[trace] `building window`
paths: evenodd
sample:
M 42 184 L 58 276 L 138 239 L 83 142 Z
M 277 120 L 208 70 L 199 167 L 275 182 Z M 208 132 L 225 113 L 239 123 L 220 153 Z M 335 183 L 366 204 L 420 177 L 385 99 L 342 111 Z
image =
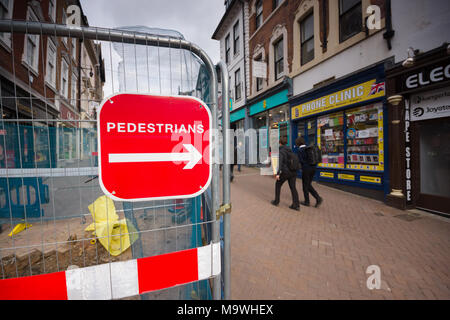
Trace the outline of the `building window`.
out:
M 0 20 L 12 19 L 13 0 L 0 0 Z M 11 46 L 11 35 L 10 33 L 0 32 L 0 38 L 1 42 L 5 44 L 10 48 Z
M 77 93 L 77 85 L 78 79 L 75 73 L 72 73 L 71 86 L 71 103 L 74 107 L 76 105 Z
M 275 76 L 275 80 L 277 80 L 282 76 L 284 75 L 284 65 L 283 46 L 283 39 L 278 40 L 274 45 L 274 60 Z
M 256 77 L 256 90 L 257 92 L 261 90 L 262 90 L 263 86 L 263 81 L 264 79 L 260 77 Z M 262 62 L 262 54 L 260 54 L 255 60 L 255 61 L 260 62 Z
M 69 74 L 68 64 L 64 61 L 66 60 L 62 60 L 61 69 L 61 84 L 60 93 L 66 98 L 68 98 L 68 72 Z
M 239 21 L 237 21 L 235 25 L 233 27 L 233 37 L 234 41 L 233 46 L 233 51 L 234 55 L 239 54 L 240 49 L 239 44 Z
M 241 97 L 241 80 L 240 69 L 238 69 L 235 73 L 235 101 L 239 100 Z
M 311 14 L 306 17 L 300 22 L 301 44 L 301 65 L 303 65 L 314 59 L 314 16 L 312 12 Z
M 228 34 L 225 39 L 225 62 L 228 63 L 230 62 L 230 35 Z
M 72 38 L 72 56 L 75 61 L 76 59 L 76 38 Z
M 54 22 L 56 21 L 56 9 L 55 0 L 49 0 L 49 8 L 48 15 L 50 20 Z
M 234 100 L 233 96 L 233 92 L 231 84 L 231 76 L 229 76 L 229 83 L 228 81 L 229 85 L 229 110 L 232 110 L 232 100 Z
M 257 29 L 262 25 L 263 19 L 262 12 L 263 14 L 263 7 L 262 0 L 258 0 L 258 2 L 256 4 L 256 29 Z
M 362 31 L 362 11 L 361 0 L 339 0 L 339 25 L 340 43 L 348 39 Z
M 63 8 L 62 15 L 62 19 L 61 23 L 64 25 L 68 24 L 67 23 L 67 15 L 65 9 L 66 8 Z M 67 37 L 63 37 L 63 40 L 66 45 L 67 45 L 68 42 Z
M 39 36 L 34 34 L 26 34 L 25 38 L 24 53 L 23 60 L 34 72 L 38 73 L 39 53 Z M 30 9 L 28 9 L 27 16 L 27 21 L 38 21 L 37 17 L 34 15 Z
M 55 87 L 56 79 L 56 47 L 52 41 L 48 37 L 47 46 L 47 59 L 46 76 L 46 80 L 51 86 Z
M 278 7 L 282 0 L 273 0 L 272 3 L 272 7 L 274 11 L 277 7 Z

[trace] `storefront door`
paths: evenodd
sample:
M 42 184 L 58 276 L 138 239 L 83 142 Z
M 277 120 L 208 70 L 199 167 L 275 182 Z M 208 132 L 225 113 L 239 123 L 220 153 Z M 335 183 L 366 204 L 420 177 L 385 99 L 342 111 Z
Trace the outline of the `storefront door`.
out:
M 288 145 L 290 145 L 289 132 L 289 123 L 287 122 L 280 122 L 279 124 L 278 122 L 279 137 L 287 137 L 288 141 Z
M 308 120 L 300 121 L 299 121 L 297 125 L 298 135 L 299 137 L 303 137 L 305 140 L 306 145 L 317 145 L 317 141 L 316 137 L 317 133 L 317 125 L 316 118 Z
M 450 117 L 416 122 L 416 138 L 412 148 L 417 150 L 413 156 L 416 162 L 415 167 L 419 171 L 416 187 L 419 191 L 416 206 L 422 208 L 440 212 L 450 214 Z

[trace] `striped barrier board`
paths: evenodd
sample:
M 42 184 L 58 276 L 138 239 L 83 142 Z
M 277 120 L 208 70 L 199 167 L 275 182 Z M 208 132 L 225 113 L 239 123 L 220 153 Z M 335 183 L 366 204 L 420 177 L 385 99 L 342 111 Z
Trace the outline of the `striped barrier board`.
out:
M 116 262 L 46 274 L 17 278 L 0 280 L 0 300 L 100 300 L 119 299 L 188 283 L 207 279 L 220 274 L 221 270 L 220 251 L 220 243 L 215 243 L 206 246 L 160 255 L 120 262 Z

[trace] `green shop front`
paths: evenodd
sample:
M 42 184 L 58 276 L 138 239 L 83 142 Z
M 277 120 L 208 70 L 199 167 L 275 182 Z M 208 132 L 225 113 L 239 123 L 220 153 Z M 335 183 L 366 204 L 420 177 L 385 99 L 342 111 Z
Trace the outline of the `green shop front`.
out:
M 322 162 L 318 164 L 315 179 L 331 186 L 384 200 L 385 196 L 389 191 L 389 179 L 387 163 L 387 129 L 385 94 L 384 64 L 359 72 L 301 96 L 290 98 L 292 131 L 292 145 L 295 149 L 295 139 L 299 136 L 303 137 L 308 145 L 316 144 L 322 151 Z
M 256 149 L 258 153 L 258 164 L 268 164 L 271 150 L 277 150 L 279 137 L 287 137 L 289 142 L 291 142 L 290 131 L 289 107 L 288 98 L 289 90 L 286 85 L 276 91 L 274 90 L 270 91 L 262 97 L 258 97 L 257 100 L 250 101 L 248 108 L 248 112 L 250 121 L 250 127 L 256 131 L 257 139 L 257 144 Z

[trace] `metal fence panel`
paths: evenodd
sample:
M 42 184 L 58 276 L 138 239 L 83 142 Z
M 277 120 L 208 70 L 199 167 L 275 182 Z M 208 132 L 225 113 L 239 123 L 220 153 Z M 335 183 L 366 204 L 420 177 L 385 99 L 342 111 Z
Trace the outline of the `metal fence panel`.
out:
M 202 99 L 210 106 L 213 116 L 213 127 L 217 129 L 217 80 L 212 63 L 200 48 L 187 41 L 179 34 L 159 34 L 161 30 L 126 27 L 122 30 L 67 26 L 39 23 L 2 20 L 0 24 L 0 32 L 9 32 L 12 38 L 7 61 L 3 61 L 0 70 L 0 106 L 2 117 L 0 124 L 0 253 L 1 279 L 7 279 L 44 274 L 171 253 L 219 242 L 219 223 L 215 213 L 219 205 L 219 164 L 213 163 L 213 180 L 208 191 L 196 198 L 140 202 L 114 202 L 112 209 L 106 205 L 107 229 L 110 223 L 123 229 L 115 235 L 128 237 L 130 248 L 123 250 L 127 243 L 121 240 L 117 242 L 118 255 L 104 248 L 100 234 L 92 235 L 91 223 L 96 231 L 96 204 L 103 195 L 98 182 L 97 127 L 95 110 L 104 96 L 121 91 L 168 95 L 192 95 Z M 214 276 L 207 279 L 135 296 L 130 299 L 217 299 L 221 298 L 220 277 Z M 108 242 L 118 240 L 109 235 Z M 79 52 L 72 51 L 71 45 Z

